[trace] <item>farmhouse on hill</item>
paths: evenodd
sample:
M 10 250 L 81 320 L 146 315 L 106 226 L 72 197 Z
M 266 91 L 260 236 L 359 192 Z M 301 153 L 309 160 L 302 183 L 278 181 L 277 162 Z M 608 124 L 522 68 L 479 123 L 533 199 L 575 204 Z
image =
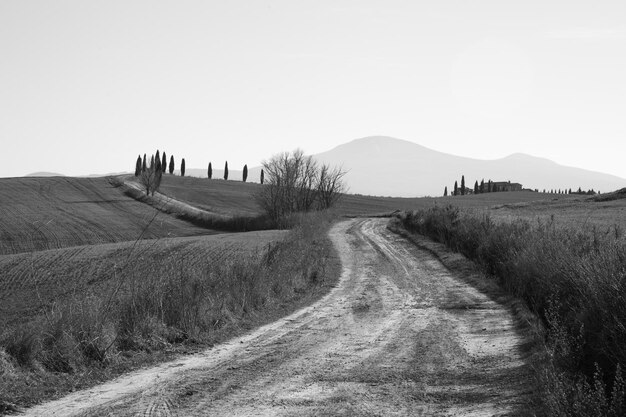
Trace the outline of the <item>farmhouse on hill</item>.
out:
M 501 181 L 499 182 L 493 182 L 493 186 L 494 186 L 496 191 L 522 191 L 523 188 L 521 183 L 512 183 L 509 181 Z

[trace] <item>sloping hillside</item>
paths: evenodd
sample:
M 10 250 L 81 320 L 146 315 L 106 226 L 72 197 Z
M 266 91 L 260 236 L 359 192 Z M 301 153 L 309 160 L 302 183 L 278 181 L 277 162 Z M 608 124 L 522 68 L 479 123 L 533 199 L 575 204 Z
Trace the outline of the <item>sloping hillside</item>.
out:
M 0 254 L 7 254 L 91 244 L 108 243 L 133 240 L 140 238 L 154 238 L 172 236 L 189 236 L 212 233 L 186 222 L 158 212 L 151 207 L 126 196 L 118 189 L 113 187 L 105 178 L 85 178 L 55 177 L 53 178 L 16 178 L 0 179 Z
M 223 215 L 257 215 L 261 213 L 255 201 L 254 196 L 261 186 L 254 183 L 244 183 L 240 181 L 226 181 L 222 179 L 211 179 L 205 178 L 164 175 L 158 192 L 178 200 L 184 201 L 198 208 Z

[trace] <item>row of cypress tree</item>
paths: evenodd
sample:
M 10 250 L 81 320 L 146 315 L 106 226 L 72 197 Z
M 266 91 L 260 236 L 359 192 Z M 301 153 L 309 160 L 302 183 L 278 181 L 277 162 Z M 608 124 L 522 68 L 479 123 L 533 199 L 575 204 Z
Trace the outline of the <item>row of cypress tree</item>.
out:
M 169 174 L 173 174 L 175 169 L 174 155 L 170 156 L 169 166 L 167 160 L 167 156 L 164 151 L 161 157 L 159 150 L 157 150 L 155 155 L 152 155 L 151 160 L 148 166 L 146 153 L 145 153 L 142 160 L 141 155 L 139 155 L 136 161 L 135 176 L 139 176 L 142 172 L 146 172 L 146 170 L 152 166 L 155 166 L 155 169 L 159 170 L 163 173 L 169 172 Z M 184 176 L 185 172 L 185 159 L 182 157 L 180 170 L 181 172 L 181 176 Z
M 155 155 L 151 156 L 151 161 L 148 165 L 146 153 L 143 156 L 143 160 L 140 154 L 136 161 L 135 172 L 135 176 L 140 176 L 142 172 L 146 172 L 149 167 L 156 165 L 155 169 L 159 170 L 163 173 L 169 172 L 169 174 L 173 174 L 175 169 L 175 163 L 173 154 L 170 158 L 169 166 L 167 162 L 167 157 L 164 151 L 161 157 L 159 150 L 157 150 Z M 207 175 L 209 179 L 212 179 L 213 173 L 212 164 L 210 161 L 208 165 Z M 243 168 L 243 182 L 246 182 L 248 177 L 248 168 L 246 163 Z M 185 159 L 182 157 L 180 170 L 181 176 L 185 176 Z M 224 170 L 224 180 L 228 180 L 229 173 L 228 164 L 226 160 Z M 261 169 L 260 179 L 260 183 L 264 184 L 264 171 Z
M 248 168 L 246 163 L 243 168 L 242 178 L 243 182 L 246 182 L 248 177 Z M 209 161 L 207 172 L 208 179 L 212 179 L 213 175 L 212 163 L 210 162 Z M 223 175 L 224 180 L 228 180 L 229 172 L 228 166 L 228 162 L 226 160 L 224 170 L 224 177 Z M 260 177 L 260 183 L 263 184 L 264 182 L 264 172 L 265 171 L 261 170 Z

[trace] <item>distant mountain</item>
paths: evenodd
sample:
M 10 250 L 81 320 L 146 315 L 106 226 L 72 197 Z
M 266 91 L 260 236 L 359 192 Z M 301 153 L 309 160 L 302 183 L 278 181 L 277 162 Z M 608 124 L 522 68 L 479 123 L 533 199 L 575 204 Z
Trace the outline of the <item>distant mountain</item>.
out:
M 385 196 L 394 196 L 405 197 L 431 195 L 436 196 L 442 195 L 445 185 L 450 192 L 456 179 L 460 184 L 461 175 L 465 176 L 466 186 L 472 188 L 476 180 L 508 181 L 521 183 L 524 188 L 537 189 L 593 189 L 607 192 L 626 187 L 626 179 L 602 173 L 560 165 L 550 160 L 519 153 L 495 160 L 481 160 L 457 156 L 436 151 L 408 141 L 382 136 L 373 136 L 355 140 L 314 156 L 318 161 L 341 166 L 349 172 L 344 177 L 351 193 Z
M 59 176 L 61 177 L 65 176 L 65 175 L 57 173 L 47 172 L 34 172 L 36 173 L 31 173 L 24 176 L 27 177 L 55 177 Z

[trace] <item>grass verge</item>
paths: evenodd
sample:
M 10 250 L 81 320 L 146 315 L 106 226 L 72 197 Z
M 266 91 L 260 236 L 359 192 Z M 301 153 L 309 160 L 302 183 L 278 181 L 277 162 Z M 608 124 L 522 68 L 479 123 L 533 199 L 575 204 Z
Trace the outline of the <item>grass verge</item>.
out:
M 487 215 L 478 216 L 465 213 L 454 207 L 435 207 L 429 209 L 402 213 L 392 221 L 409 232 L 421 234 L 440 242 L 472 259 L 497 280 L 502 288 L 514 296 L 522 299 L 541 319 L 546 327 L 547 363 L 543 364 L 541 383 L 545 414 L 556 416 L 621 416 L 626 412 L 625 396 L 626 390 L 622 374 L 626 359 L 626 242 L 619 227 L 609 229 L 558 227 L 552 222 L 519 220 L 507 223 L 495 222 Z
M 0 334 L 0 412 L 9 412 L 14 408 L 28 406 L 109 379 L 126 371 L 170 358 L 175 354 L 197 351 L 287 314 L 325 294 L 340 275 L 340 263 L 327 234 L 333 219 L 321 213 L 312 213 L 293 220 L 296 224 L 284 240 L 268 246 L 263 251 L 215 259 L 208 257 L 202 261 L 187 262 L 184 257 L 151 267 L 148 274 L 120 272 L 105 290 L 90 296 L 70 297 L 49 307 L 23 325 Z M 159 263 L 159 258 L 148 261 Z

